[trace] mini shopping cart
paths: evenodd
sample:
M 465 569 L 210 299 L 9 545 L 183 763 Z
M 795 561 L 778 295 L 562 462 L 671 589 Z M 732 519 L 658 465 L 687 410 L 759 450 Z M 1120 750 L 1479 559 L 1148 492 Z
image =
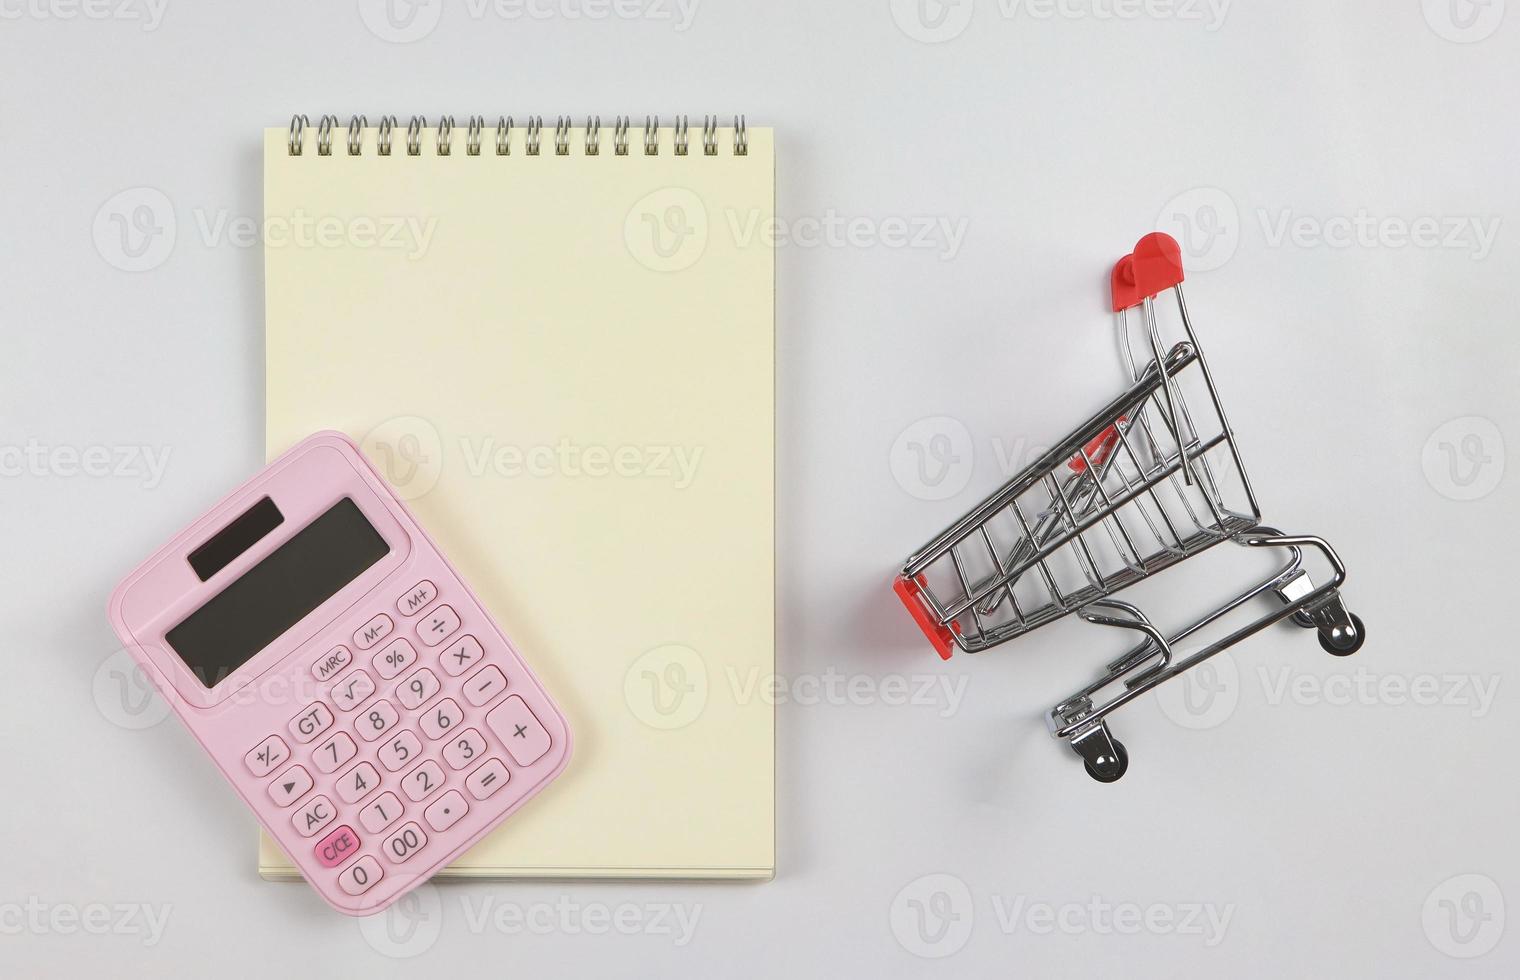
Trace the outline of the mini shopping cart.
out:
M 1147 236 L 1113 269 L 1112 290 L 1122 349 L 1133 382 L 1128 389 L 906 561 L 893 588 L 940 656 L 982 652 L 1075 612 L 1088 622 L 1141 633 L 1139 643 L 1111 664 L 1097 680 L 1055 706 L 1046 718 L 1053 736 L 1068 741 L 1094 779 L 1110 783 L 1125 774 L 1129 755 L 1109 730 L 1108 715 L 1136 698 L 1282 619 L 1316 631 L 1323 649 L 1341 657 L 1359 650 L 1366 635 L 1360 618 L 1347 612 L 1339 593 L 1346 570 L 1331 546 L 1320 537 L 1286 535 L 1260 523 L 1261 513 L 1183 299 L 1181 253 L 1174 239 L 1157 232 Z M 1271 574 L 1176 632 L 1162 632 L 1136 605 L 1114 597 L 1125 588 L 1225 541 L 1282 555 Z M 1273 609 L 1181 659 L 1173 654 L 1181 641 L 1256 598 L 1274 594 Z M 1176 296 L 1176 323 L 1184 339 L 1165 350 L 1156 298 L 1168 290 Z M 1315 586 L 1302 562 L 1306 549 L 1322 555 L 1332 572 L 1328 581 Z M 1139 336 L 1142 356 L 1134 358 L 1132 330 Z

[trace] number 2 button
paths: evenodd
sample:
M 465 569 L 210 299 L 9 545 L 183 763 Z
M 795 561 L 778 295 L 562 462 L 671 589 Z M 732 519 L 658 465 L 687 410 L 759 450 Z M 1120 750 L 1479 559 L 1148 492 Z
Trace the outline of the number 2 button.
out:
M 406 775 L 403 781 L 403 788 L 408 797 L 415 802 L 423 799 L 442 786 L 444 779 L 443 769 L 434 761 L 429 760 Z

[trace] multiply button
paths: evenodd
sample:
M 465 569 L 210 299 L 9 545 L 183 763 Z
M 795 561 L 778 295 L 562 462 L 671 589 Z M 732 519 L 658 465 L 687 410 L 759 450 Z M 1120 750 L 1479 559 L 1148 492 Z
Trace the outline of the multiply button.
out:
M 370 648 L 393 631 L 393 623 L 389 616 L 382 613 L 375 616 L 361 627 L 354 635 L 354 642 L 361 650 Z
M 397 601 L 398 611 L 404 616 L 411 616 L 422 610 L 436 598 L 438 592 L 431 581 L 421 581 Z
M 317 701 L 288 723 L 289 730 L 298 742 L 303 744 L 309 742 L 331 725 L 333 721 L 333 715 L 326 705 Z
M 334 676 L 349 664 L 352 660 L 352 656 L 347 648 L 342 646 L 337 646 L 311 666 L 311 670 L 314 677 L 319 681 L 324 681 Z
M 519 695 L 513 695 L 486 716 L 486 721 L 519 765 L 528 766 L 543 756 L 550 747 L 549 735 Z
M 482 660 L 485 654 L 479 642 L 472 635 L 466 635 L 445 649 L 440 658 L 440 662 L 447 673 L 452 676 L 459 675 Z
M 278 735 L 271 735 L 245 755 L 245 765 L 254 776 L 261 778 L 267 775 L 289 758 L 289 752 L 285 742 Z
M 338 884 L 348 895 L 357 896 L 369 890 L 383 877 L 383 871 L 376 858 L 365 856 L 338 876 Z
M 291 767 L 270 783 L 267 788 L 270 798 L 280 807 L 288 807 L 313 787 L 313 781 L 306 769 L 298 765 Z
M 440 605 L 418 622 L 417 633 L 420 639 L 428 646 L 436 646 L 444 641 L 460 627 L 461 622 L 455 611 L 449 605 Z
M 337 866 L 355 855 L 360 847 L 360 839 L 351 828 L 345 825 L 340 827 L 322 839 L 314 848 L 314 853 L 322 866 L 328 868 Z

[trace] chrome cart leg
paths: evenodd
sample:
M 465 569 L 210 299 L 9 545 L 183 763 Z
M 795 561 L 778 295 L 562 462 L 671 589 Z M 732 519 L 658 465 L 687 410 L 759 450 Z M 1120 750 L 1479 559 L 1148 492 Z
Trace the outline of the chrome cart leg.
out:
M 1115 782 L 1125 774 L 1129 763 L 1127 752 L 1122 743 L 1114 739 L 1106 721 L 1100 720 L 1071 737 L 1070 745 L 1082 757 L 1087 774 L 1099 782 L 1108 783 Z

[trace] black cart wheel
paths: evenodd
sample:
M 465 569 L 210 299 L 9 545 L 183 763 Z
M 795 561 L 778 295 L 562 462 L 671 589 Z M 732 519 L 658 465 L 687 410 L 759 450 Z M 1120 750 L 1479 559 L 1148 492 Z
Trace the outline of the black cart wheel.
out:
M 1322 629 L 1318 635 L 1319 643 L 1325 651 L 1335 656 L 1348 656 L 1357 652 L 1365 642 L 1366 633 L 1363 621 L 1353 612 L 1349 616 L 1355 630 L 1349 635 L 1331 635 Z
M 1112 743 L 1115 754 L 1101 758 L 1095 762 L 1084 759 L 1084 767 L 1091 778 L 1103 783 L 1112 783 L 1121 778 L 1127 770 L 1129 759 L 1124 745 L 1115 739 Z

